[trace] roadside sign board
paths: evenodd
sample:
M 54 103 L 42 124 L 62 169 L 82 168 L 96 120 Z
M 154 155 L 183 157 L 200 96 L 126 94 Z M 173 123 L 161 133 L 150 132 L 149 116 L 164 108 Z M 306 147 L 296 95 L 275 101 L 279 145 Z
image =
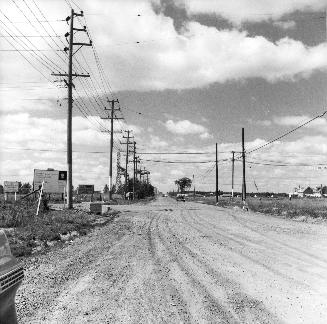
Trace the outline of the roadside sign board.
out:
M 79 185 L 78 188 L 78 194 L 93 194 L 94 192 L 94 185 Z
M 4 192 L 7 193 L 13 193 L 18 192 L 19 186 L 19 182 L 13 181 L 4 181 Z
M 67 171 L 49 170 L 44 170 L 34 169 L 34 177 L 33 184 L 34 190 L 37 190 L 41 185 L 44 180 L 44 184 L 43 191 L 47 193 L 63 193 L 65 189 L 66 185 L 67 175 Z

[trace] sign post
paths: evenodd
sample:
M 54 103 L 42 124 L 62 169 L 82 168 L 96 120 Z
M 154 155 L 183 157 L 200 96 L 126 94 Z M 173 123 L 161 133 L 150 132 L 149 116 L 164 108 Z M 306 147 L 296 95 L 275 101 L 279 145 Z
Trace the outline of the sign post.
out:
M 41 185 L 41 188 L 39 193 L 39 197 L 37 209 L 36 216 L 38 216 L 40 205 L 43 193 L 44 184 L 44 180 Z

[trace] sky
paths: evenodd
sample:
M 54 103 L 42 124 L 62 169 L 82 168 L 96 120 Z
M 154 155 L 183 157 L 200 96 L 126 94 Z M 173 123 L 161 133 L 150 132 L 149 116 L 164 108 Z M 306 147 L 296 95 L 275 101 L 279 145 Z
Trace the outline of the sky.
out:
M 123 119 L 115 119 L 114 170 L 114 181 L 116 177 L 117 151 L 121 152 L 121 165 L 125 165 L 125 130 L 132 130 L 141 166 L 149 171 L 151 183 L 161 191 L 177 190 L 174 181 L 185 176 L 193 179 L 196 190 L 215 191 L 215 144 L 218 143 L 219 169 L 219 188 L 224 191 L 231 191 L 232 150 L 236 152 L 235 173 L 235 191 L 241 191 L 241 131 L 245 129 L 246 168 L 247 188 L 249 192 L 262 191 L 289 192 L 296 186 L 310 186 L 327 185 L 327 143 L 326 94 L 327 83 L 326 0 L 201 0 L 92 0 L 2 0 L 0 6 L 0 184 L 4 181 L 33 182 L 33 169 L 46 169 L 67 170 L 66 156 L 67 91 L 63 77 L 51 75 L 68 72 L 68 58 L 64 49 L 68 44 L 65 34 L 70 30 L 66 19 L 72 8 L 77 12 L 83 11 L 84 16 L 74 18 L 74 27 L 79 28 L 86 26 L 87 32 L 75 30 L 74 41 L 82 43 L 92 42 L 93 46 L 75 46 L 73 69 L 75 73 L 90 74 L 88 78 L 74 78 L 73 139 L 73 185 L 92 184 L 100 191 L 108 181 L 109 163 L 108 100 L 118 99 L 116 116 Z M 322 116 L 266 146 L 271 141 L 317 116 Z M 132 176 L 133 165 L 129 163 L 129 172 Z

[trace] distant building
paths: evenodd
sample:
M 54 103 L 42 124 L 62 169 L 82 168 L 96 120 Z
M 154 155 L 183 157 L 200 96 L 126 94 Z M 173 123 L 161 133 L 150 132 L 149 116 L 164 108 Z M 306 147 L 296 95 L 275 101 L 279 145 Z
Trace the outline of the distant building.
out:
M 322 192 L 321 187 L 318 187 L 314 189 L 309 186 L 305 189 L 299 185 L 298 187 L 294 188 L 294 191 L 289 194 L 291 196 L 300 198 L 307 197 L 311 197 L 318 198 L 322 197 Z
M 294 188 L 293 193 L 291 193 L 292 196 L 302 198 L 304 197 L 304 187 L 303 187 L 299 185 L 299 186 Z
M 303 195 L 306 196 L 313 195 L 314 192 L 312 188 L 310 186 L 308 187 L 303 191 Z

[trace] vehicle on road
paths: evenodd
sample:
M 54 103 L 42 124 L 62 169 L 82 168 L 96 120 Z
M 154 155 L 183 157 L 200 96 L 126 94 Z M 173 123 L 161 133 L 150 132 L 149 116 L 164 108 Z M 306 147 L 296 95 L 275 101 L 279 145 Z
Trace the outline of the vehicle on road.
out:
M 176 201 L 184 201 L 185 203 L 185 195 L 181 194 L 177 194 L 176 199 Z
M 8 240 L 3 230 L 0 230 L 0 323 L 5 324 L 16 324 L 17 322 L 15 303 L 15 298 L 16 292 L 23 279 L 24 275 L 22 264 L 12 255 Z

